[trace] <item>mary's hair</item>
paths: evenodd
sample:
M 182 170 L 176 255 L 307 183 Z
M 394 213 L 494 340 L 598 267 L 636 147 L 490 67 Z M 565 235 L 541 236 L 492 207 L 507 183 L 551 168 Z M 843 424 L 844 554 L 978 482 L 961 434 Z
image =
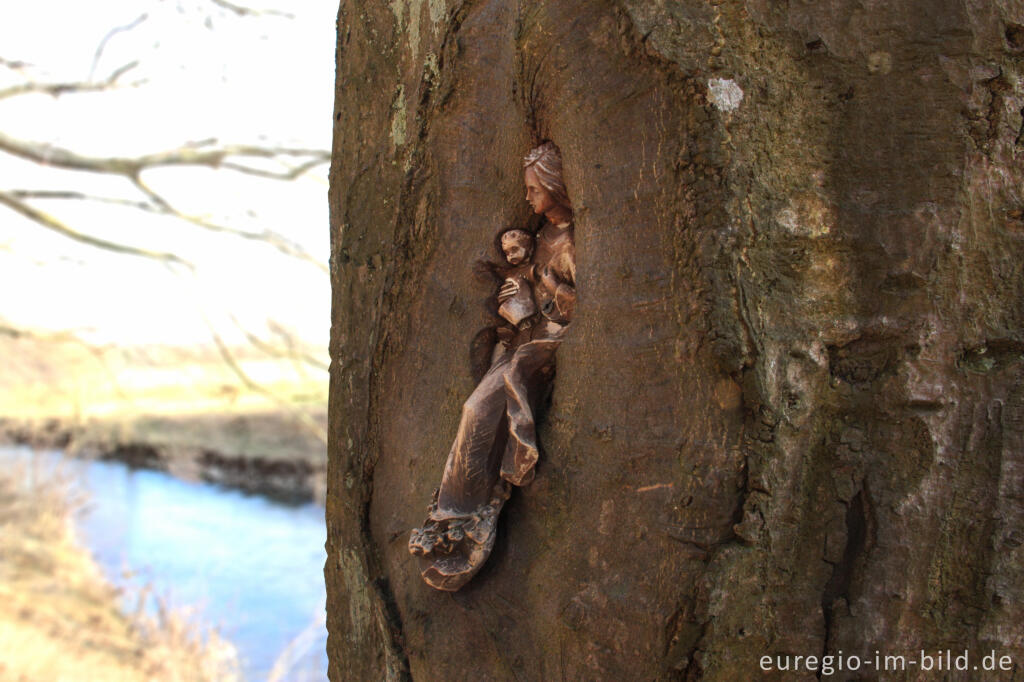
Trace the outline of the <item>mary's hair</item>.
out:
M 533 149 L 524 158 L 524 168 L 533 168 L 541 185 L 549 192 L 556 203 L 563 207 L 571 209 L 572 207 L 562 175 L 562 159 L 558 147 L 553 143 L 548 141 Z

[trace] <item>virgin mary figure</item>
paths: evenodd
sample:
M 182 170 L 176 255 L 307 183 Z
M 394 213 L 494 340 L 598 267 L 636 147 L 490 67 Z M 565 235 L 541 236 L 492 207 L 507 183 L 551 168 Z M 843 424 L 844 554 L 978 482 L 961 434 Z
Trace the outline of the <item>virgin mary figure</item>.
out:
M 547 142 L 531 150 L 524 160 L 526 198 L 534 212 L 546 218 L 535 236 L 533 294 L 539 317 L 523 338 L 517 337 L 517 343 L 495 345 L 490 368 L 464 404 L 456 437 L 448 456 L 441 481 L 423 526 L 412 531 L 409 542 L 410 552 L 424 558 L 423 578 L 432 588 L 454 592 L 467 583 L 486 561 L 494 544 L 497 518 L 513 486 L 527 486 L 533 479 L 538 456 L 536 411 L 554 376 L 555 353 L 573 316 L 576 298 L 573 211 L 563 179 L 561 153 L 553 143 Z M 498 293 L 499 304 L 517 295 L 520 284 L 509 279 Z

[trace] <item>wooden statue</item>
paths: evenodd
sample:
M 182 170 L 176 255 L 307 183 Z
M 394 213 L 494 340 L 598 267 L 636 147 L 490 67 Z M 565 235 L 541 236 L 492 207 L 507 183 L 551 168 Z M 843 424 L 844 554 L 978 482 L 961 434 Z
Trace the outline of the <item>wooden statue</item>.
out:
M 485 562 L 493 547 L 498 516 L 513 486 L 526 486 L 533 480 L 538 454 L 535 412 L 554 375 L 555 353 L 573 316 L 576 298 L 573 212 L 562 176 L 562 163 L 559 149 L 550 141 L 532 150 L 524 159 L 526 198 L 536 213 L 546 217 L 536 236 L 517 228 L 501 234 L 501 247 L 510 269 L 498 293 L 499 313 L 517 332 L 494 348 L 491 366 L 463 406 L 459 428 L 446 463 L 441 482 L 422 527 L 413 530 L 409 542 L 410 552 L 424 558 L 423 578 L 431 587 L 452 592 L 466 584 Z

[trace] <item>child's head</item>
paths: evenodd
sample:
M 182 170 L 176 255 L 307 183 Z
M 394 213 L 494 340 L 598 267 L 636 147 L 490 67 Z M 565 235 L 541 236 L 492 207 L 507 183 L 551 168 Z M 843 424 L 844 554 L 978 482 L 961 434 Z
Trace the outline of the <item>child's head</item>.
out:
M 531 234 L 524 229 L 513 228 L 502 233 L 500 241 L 502 250 L 509 264 L 516 266 L 529 260 L 532 255 L 533 247 L 533 238 Z

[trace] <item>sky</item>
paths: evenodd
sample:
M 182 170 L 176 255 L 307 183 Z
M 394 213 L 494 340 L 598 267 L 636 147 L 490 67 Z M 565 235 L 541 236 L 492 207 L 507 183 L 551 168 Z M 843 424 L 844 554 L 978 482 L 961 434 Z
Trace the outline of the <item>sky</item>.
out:
M 64 0 L 39 0 L 17 5 L 17 21 L 0 21 L 0 58 L 31 64 L 20 72 L 0 66 L 0 90 L 30 75 L 35 81 L 101 81 L 120 66 L 138 60 L 116 90 L 93 94 L 31 95 L 0 99 L 0 131 L 9 136 L 46 143 L 94 156 L 134 156 L 211 138 L 230 143 L 329 149 L 332 114 L 336 0 L 254 0 L 245 7 L 288 12 L 241 16 L 208 0 L 105 0 L 99 3 Z M 41 331 L 72 331 L 91 342 L 128 344 L 209 342 L 211 324 L 229 343 L 242 341 L 242 328 L 262 335 L 270 324 L 282 325 L 310 342 L 326 344 L 329 326 L 329 279 L 317 265 L 286 256 L 265 243 L 210 232 L 183 222 L 107 203 L 53 200 L 32 203 L 75 229 L 107 240 L 178 255 L 195 265 L 195 271 L 82 245 L 41 227 L 0 205 L 0 322 Z M 325 267 L 328 258 L 327 163 L 292 182 L 270 181 L 229 171 L 200 168 L 152 170 L 143 179 L 183 210 L 246 231 L 274 230 L 301 246 Z M 127 179 L 41 167 L 0 152 L 0 191 L 32 189 L 73 190 L 107 198 L 142 199 Z

